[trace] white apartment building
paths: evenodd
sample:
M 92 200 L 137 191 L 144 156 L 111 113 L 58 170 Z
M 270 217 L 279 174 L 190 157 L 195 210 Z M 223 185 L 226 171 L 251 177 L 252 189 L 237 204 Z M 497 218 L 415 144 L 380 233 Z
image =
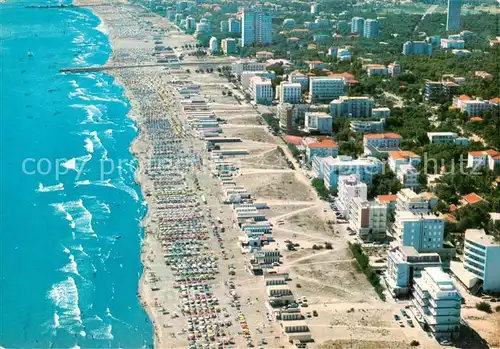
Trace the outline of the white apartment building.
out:
M 217 38 L 216 37 L 212 37 L 209 42 L 209 49 L 212 54 L 219 53 L 220 51 L 220 46 Z
M 288 81 L 292 83 L 300 83 L 302 91 L 307 91 L 309 88 L 309 77 L 305 74 L 302 73 L 298 71 L 293 71 L 295 72 L 290 73 L 288 77 Z
M 400 64 L 396 62 L 395 62 L 388 64 L 388 72 L 389 76 L 394 77 L 402 72 L 402 68 Z
M 372 110 L 374 102 L 373 98 L 367 97 L 352 97 L 342 96 L 338 99 L 333 100 L 330 104 L 330 114 L 334 117 L 341 117 L 364 118 L 368 118 L 372 116 Z
M 367 185 L 360 180 L 360 176 L 356 174 L 351 175 L 345 175 L 339 176 L 338 183 L 338 193 L 337 197 L 336 204 L 341 214 L 347 219 L 349 218 L 349 211 L 350 203 L 353 199 L 358 198 L 362 200 L 367 200 Z
M 364 36 L 364 26 L 365 22 L 364 18 L 360 17 L 353 17 L 351 21 L 351 33 L 358 34 L 360 34 L 360 36 Z
M 460 39 L 451 39 L 447 38 L 449 39 L 441 39 L 441 47 L 447 49 L 464 49 L 465 45 L 465 41 Z
M 331 102 L 331 101 L 347 94 L 346 87 L 347 83 L 345 78 L 333 77 L 327 77 L 322 76 L 318 77 L 310 77 L 309 84 L 309 96 L 311 103 L 324 102 Z
M 373 19 L 367 19 L 364 24 L 364 37 L 369 38 L 373 38 L 378 36 L 380 28 L 379 23 L 377 20 Z
M 264 70 L 262 71 L 245 71 L 241 73 L 240 77 L 240 81 L 242 86 L 244 90 L 249 90 L 250 88 L 250 84 L 251 78 L 258 76 L 259 77 L 267 79 L 272 79 L 275 77 L 275 73 L 271 71 L 268 71 Z
M 328 189 L 337 187 L 338 183 L 338 178 L 343 175 L 357 174 L 362 182 L 369 184 L 371 184 L 375 175 L 381 175 L 383 168 L 383 164 L 379 159 L 371 157 L 352 159 L 352 157 L 346 156 L 338 156 L 335 158 L 331 157 L 325 158 L 315 158 L 313 162 L 313 167 L 320 171 L 323 177 L 325 186 Z
M 402 138 L 400 135 L 393 133 L 385 133 L 381 134 L 368 134 L 363 137 L 364 153 L 366 155 L 377 155 L 381 153 L 386 153 L 392 151 L 398 151 L 399 149 Z
M 397 245 L 389 248 L 387 255 L 387 276 L 386 281 L 392 294 L 399 297 L 408 295 L 413 285 L 413 278 L 420 277 L 424 268 L 429 267 L 441 267 L 442 263 L 439 254 L 433 252 L 431 253 L 419 253 L 414 247 Z
M 494 170 L 496 166 L 500 166 L 500 152 L 493 149 L 482 151 L 474 151 L 468 153 L 468 157 L 467 168 L 474 168 L 487 167 L 491 170 Z
M 469 117 L 478 116 L 482 116 L 486 110 L 490 109 L 493 105 L 490 101 L 486 100 L 466 100 L 461 102 L 461 106 L 460 109 L 462 112 L 466 112 Z
M 237 75 L 241 75 L 242 72 L 247 71 L 262 71 L 266 70 L 266 67 L 264 63 L 259 63 L 255 61 L 249 60 L 239 60 L 241 61 L 234 62 L 232 65 L 232 72 Z
M 387 118 L 390 116 L 391 112 L 391 111 L 389 108 L 385 107 L 380 107 L 378 108 L 373 108 L 372 111 L 372 117 L 377 118 Z
M 452 132 L 428 132 L 427 135 L 430 144 L 450 144 L 454 143 L 458 136 L 456 133 Z
M 359 197 L 356 197 L 350 201 L 349 212 L 349 225 L 352 230 L 357 233 L 360 238 L 365 241 L 371 241 L 384 239 L 386 237 L 387 223 L 387 207 L 385 204 L 381 204 L 374 202 L 370 202 Z
M 418 179 L 418 172 L 415 168 L 415 167 L 409 164 L 403 164 L 405 165 L 400 165 L 396 173 L 396 176 L 404 188 L 411 188 L 413 189 L 418 187 L 419 186 Z
M 337 51 L 337 59 L 340 61 L 351 61 L 352 58 L 351 53 L 348 49 L 344 48 L 339 48 Z
M 428 213 L 432 210 L 431 205 L 428 199 L 422 195 L 417 194 L 411 189 L 406 188 L 401 190 L 397 193 L 396 210 L 397 212 L 410 211 L 414 213 Z
M 421 160 L 420 156 L 410 151 L 396 151 L 394 152 L 389 152 L 388 163 L 390 168 L 393 172 L 397 173 L 400 166 L 404 165 L 408 165 L 417 166 Z
M 427 324 L 436 339 L 444 339 L 453 338 L 458 334 L 460 326 L 461 298 L 450 277 L 439 267 L 427 267 L 422 271 L 421 276 L 414 279 L 414 289 L 412 302 L 416 309 L 418 315 L 417 319 L 421 322 Z
M 366 66 L 366 71 L 368 76 L 373 76 L 380 75 L 384 76 L 388 75 L 388 71 L 386 66 L 381 64 L 369 64 L 367 65 Z
M 469 229 L 465 231 L 464 254 L 464 259 L 463 264 L 464 268 L 481 280 L 483 285 L 483 290 L 486 292 L 500 292 L 500 243 L 495 241 L 492 235 L 487 235 L 483 229 Z
M 293 83 L 282 81 L 278 87 L 280 92 L 278 94 L 280 103 L 287 103 L 296 104 L 301 102 L 302 94 L 302 87 L 300 83 Z
M 260 44 L 264 45 L 272 43 L 272 19 L 271 14 L 261 9 L 249 10 L 251 9 L 245 9 L 242 14 L 242 46 L 250 46 L 254 44 Z
M 253 101 L 258 104 L 271 104 L 274 98 L 274 93 L 272 85 L 271 80 L 262 78 L 258 76 L 250 78 L 250 90 Z
M 304 130 L 307 132 L 317 132 L 321 134 L 332 135 L 332 116 L 326 113 L 320 112 L 307 112 L 305 115 L 305 125 Z

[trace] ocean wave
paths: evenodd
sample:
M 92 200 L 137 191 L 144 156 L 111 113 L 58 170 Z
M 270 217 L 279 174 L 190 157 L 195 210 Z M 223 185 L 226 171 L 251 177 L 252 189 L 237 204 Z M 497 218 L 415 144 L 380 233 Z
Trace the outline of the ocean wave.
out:
M 60 191 L 64 190 L 64 185 L 61 183 L 51 186 L 45 186 L 41 183 L 39 183 L 39 186 L 37 190 L 36 191 L 41 193 L 43 192 L 47 192 Z
M 57 312 L 56 310 L 53 315 L 53 323 L 54 323 L 53 327 L 56 329 L 60 327 L 60 320 L 59 322 L 60 317 Z
M 86 101 L 95 101 L 119 103 L 123 105 L 128 105 L 126 101 L 122 99 L 115 97 L 109 96 L 95 95 L 91 94 L 87 89 L 77 87 L 74 92 L 70 92 L 69 91 L 68 96 L 71 100 L 77 98 Z
M 84 146 L 88 153 L 93 153 L 94 151 L 94 146 L 92 140 L 89 138 L 87 138 L 84 140 L 85 144 Z
M 92 215 L 88 209 L 84 205 L 82 199 L 75 201 L 70 201 L 62 203 L 56 203 L 51 205 L 56 208 L 57 211 L 65 215 L 66 219 L 71 222 L 71 227 L 77 231 L 83 233 L 94 233 L 92 226 Z M 96 237 L 96 235 L 92 234 L 92 236 Z
M 78 271 L 78 265 L 75 260 L 74 256 L 71 253 L 69 256 L 69 263 L 59 270 L 62 271 L 62 272 L 74 274 L 80 276 L 79 272 Z
M 67 327 L 82 326 L 81 312 L 79 306 L 79 295 L 77 286 L 73 278 L 70 276 L 58 283 L 54 284 L 48 293 L 48 297 L 59 311 L 56 312 L 57 318 L 54 314 L 54 327 L 57 323 L 58 326 Z
M 95 131 L 85 131 L 80 133 L 80 135 L 85 135 L 90 137 L 85 140 L 87 146 L 88 142 L 92 143 L 91 144 L 91 148 L 87 149 L 90 153 L 89 149 L 93 149 L 92 150 L 93 153 L 94 149 L 98 149 L 102 151 L 101 159 L 107 159 L 107 150 L 103 145 L 101 140 L 98 135 L 99 134 Z
M 70 170 L 74 170 L 78 172 L 82 172 L 81 171 L 87 162 L 91 160 L 92 156 L 92 155 L 88 154 L 87 155 L 75 158 L 70 159 L 60 165 Z
M 91 336 L 92 334 L 93 339 L 102 340 L 113 340 L 114 338 L 113 334 L 112 333 L 112 325 L 110 324 L 106 324 L 103 326 L 95 330 L 91 331 Z
M 85 39 L 83 35 L 79 35 L 79 36 L 73 39 L 72 42 L 73 43 L 77 44 L 82 43 L 86 40 Z
M 92 123 L 97 123 L 102 121 L 103 113 L 101 109 L 106 107 L 100 104 L 94 105 L 78 104 L 74 104 L 70 107 L 84 109 L 86 113 L 86 120 L 81 123 L 81 124 Z
M 98 180 L 94 181 L 86 180 L 75 182 L 75 187 L 81 186 L 84 185 L 90 185 L 103 186 L 113 188 L 124 191 L 125 192 L 131 196 L 135 201 L 138 201 L 139 199 L 138 193 L 131 187 L 126 185 L 123 181 L 111 181 L 111 179 L 106 179 L 108 180 Z
M 70 80 L 69 83 L 70 83 L 72 87 L 77 88 L 79 87 L 78 82 L 77 84 L 76 80 Z

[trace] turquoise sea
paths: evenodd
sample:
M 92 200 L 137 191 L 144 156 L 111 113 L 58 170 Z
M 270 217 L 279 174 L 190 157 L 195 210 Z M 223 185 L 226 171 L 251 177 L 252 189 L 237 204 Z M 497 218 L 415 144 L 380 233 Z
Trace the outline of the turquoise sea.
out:
M 140 222 L 146 210 L 139 187 L 135 184 L 133 175 L 137 165 L 128 149 L 137 133 L 136 125 L 127 117 L 129 105 L 123 94 L 123 89 L 113 83 L 113 78 L 102 73 L 68 74 L 59 73 L 59 68 L 104 64 L 111 53 L 111 46 L 96 17 L 88 10 L 74 8 L 58 9 L 29 9 L 25 5 L 50 4 L 45 1 L 9 1 L 0 5 L 0 123 L 1 155 L 0 238 L 0 346 L 8 348 L 87 348 L 150 347 L 153 342 L 152 326 L 137 298 L 138 282 L 143 269 L 140 260 L 140 244 L 143 233 Z

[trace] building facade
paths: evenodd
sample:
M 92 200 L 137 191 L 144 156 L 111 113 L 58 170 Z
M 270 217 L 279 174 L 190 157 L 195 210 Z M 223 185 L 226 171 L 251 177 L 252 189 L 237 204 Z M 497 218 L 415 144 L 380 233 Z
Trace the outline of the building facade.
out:
M 421 322 L 427 324 L 436 339 L 451 339 L 458 335 L 460 327 L 461 298 L 450 277 L 439 267 L 427 267 L 422 271 L 421 276 L 414 279 L 414 289 L 412 302 L 419 316 L 416 318 Z
M 330 135 L 332 134 L 332 118 L 329 114 L 321 112 L 307 112 L 305 115 L 305 128 L 304 128 L 306 132 L 323 134 Z
M 355 34 L 359 34 L 360 36 L 364 36 L 364 28 L 365 22 L 364 18 L 360 17 L 353 17 L 351 21 L 351 33 Z
M 364 37 L 367 38 L 374 38 L 379 36 L 380 27 L 378 21 L 373 19 L 367 19 L 364 24 Z
M 239 20 L 235 18 L 229 18 L 228 21 L 228 31 L 231 33 L 240 34 L 241 32 L 241 24 Z
M 427 214 L 416 213 L 409 211 L 396 211 L 395 221 L 393 227 L 396 236 L 399 237 L 403 246 L 412 246 L 419 252 L 433 252 L 442 249 L 444 237 L 444 219 L 428 212 Z
M 350 175 L 343 175 L 339 176 L 338 181 L 338 192 L 337 197 L 336 204 L 341 214 L 348 220 L 350 211 L 349 212 L 350 203 L 353 199 L 358 198 L 362 200 L 367 200 L 367 187 L 366 183 L 362 182 L 359 175 L 355 174 Z
M 478 277 L 483 282 L 483 290 L 486 292 L 500 292 L 500 274 L 499 270 L 500 264 L 500 243 L 495 241 L 492 235 L 486 235 L 485 231 L 481 229 L 469 229 L 465 231 L 464 254 L 464 259 L 463 264 L 464 268 Z
M 334 77 L 310 77 L 309 84 L 309 96 L 311 103 L 322 102 L 331 102 L 331 101 L 347 94 L 347 86 L 346 79 L 342 78 Z
M 378 159 L 371 157 L 354 159 L 348 156 L 339 156 L 335 158 L 330 157 L 328 158 L 322 158 L 323 166 L 324 183 L 327 189 L 336 188 L 338 184 L 338 180 L 340 176 L 344 175 L 357 174 L 362 182 L 369 184 L 373 182 L 374 176 L 382 174 L 383 168 L 383 163 Z
M 257 76 L 250 78 L 250 90 L 253 101 L 258 104 L 271 104 L 274 98 L 274 93 L 272 85 L 271 80 L 267 79 Z
M 250 46 L 254 44 L 260 44 L 264 45 L 272 43 L 272 18 L 270 13 L 261 9 L 252 10 L 244 9 L 242 16 L 242 46 Z
M 447 21 L 446 28 L 447 32 L 452 33 L 456 33 L 460 32 L 460 20 L 461 4 L 461 0 L 448 0 L 447 13 Z
M 349 227 L 364 241 L 370 241 L 381 240 L 386 237 L 387 223 L 387 207 L 386 205 L 361 199 L 359 196 L 350 201 L 349 210 Z
M 407 56 L 412 55 L 431 55 L 432 53 L 432 44 L 428 43 L 424 41 L 408 41 L 403 44 L 403 55 Z
M 300 83 L 291 83 L 286 81 L 282 81 L 279 86 L 279 95 L 278 93 L 280 103 L 284 103 L 297 104 L 301 102 L 302 96 L 302 87 Z
M 237 52 L 237 43 L 236 39 L 232 38 L 228 38 L 221 40 L 221 47 L 224 54 L 227 55 L 236 54 Z
M 387 283 L 392 294 L 398 297 L 402 297 L 406 296 L 411 292 L 413 285 L 413 279 L 421 276 L 421 272 L 427 267 L 441 267 L 442 265 L 439 254 L 435 253 L 419 253 L 414 247 L 397 245 L 389 249 L 387 255 Z
M 299 126 L 303 126 L 305 121 L 305 115 L 310 109 L 310 105 L 306 104 L 300 104 L 280 103 L 277 107 L 277 113 L 279 120 L 280 129 L 287 133 L 297 130 Z
M 352 97 L 342 96 L 338 99 L 334 100 L 330 103 L 330 114 L 334 117 L 364 118 L 368 118 L 372 116 L 372 110 L 374 102 L 373 98 L 367 97 Z

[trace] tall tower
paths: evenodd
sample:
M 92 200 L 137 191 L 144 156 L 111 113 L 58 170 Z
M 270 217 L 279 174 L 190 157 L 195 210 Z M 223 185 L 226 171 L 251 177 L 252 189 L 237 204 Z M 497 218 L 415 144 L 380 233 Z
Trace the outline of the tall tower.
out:
M 461 4 L 461 0 L 448 0 L 447 15 L 447 24 L 446 29 L 448 33 L 452 33 L 450 32 L 456 33 L 460 31 L 460 20 Z
M 360 36 L 364 36 L 364 26 L 365 22 L 364 18 L 360 17 L 353 17 L 351 21 L 351 33 L 356 34 L 360 34 Z
M 243 12 L 241 30 L 242 46 L 248 46 L 254 44 L 268 44 L 272 43 L 272 18 L 270 14 L 262 9 L 250 10 L 245 9 Z

